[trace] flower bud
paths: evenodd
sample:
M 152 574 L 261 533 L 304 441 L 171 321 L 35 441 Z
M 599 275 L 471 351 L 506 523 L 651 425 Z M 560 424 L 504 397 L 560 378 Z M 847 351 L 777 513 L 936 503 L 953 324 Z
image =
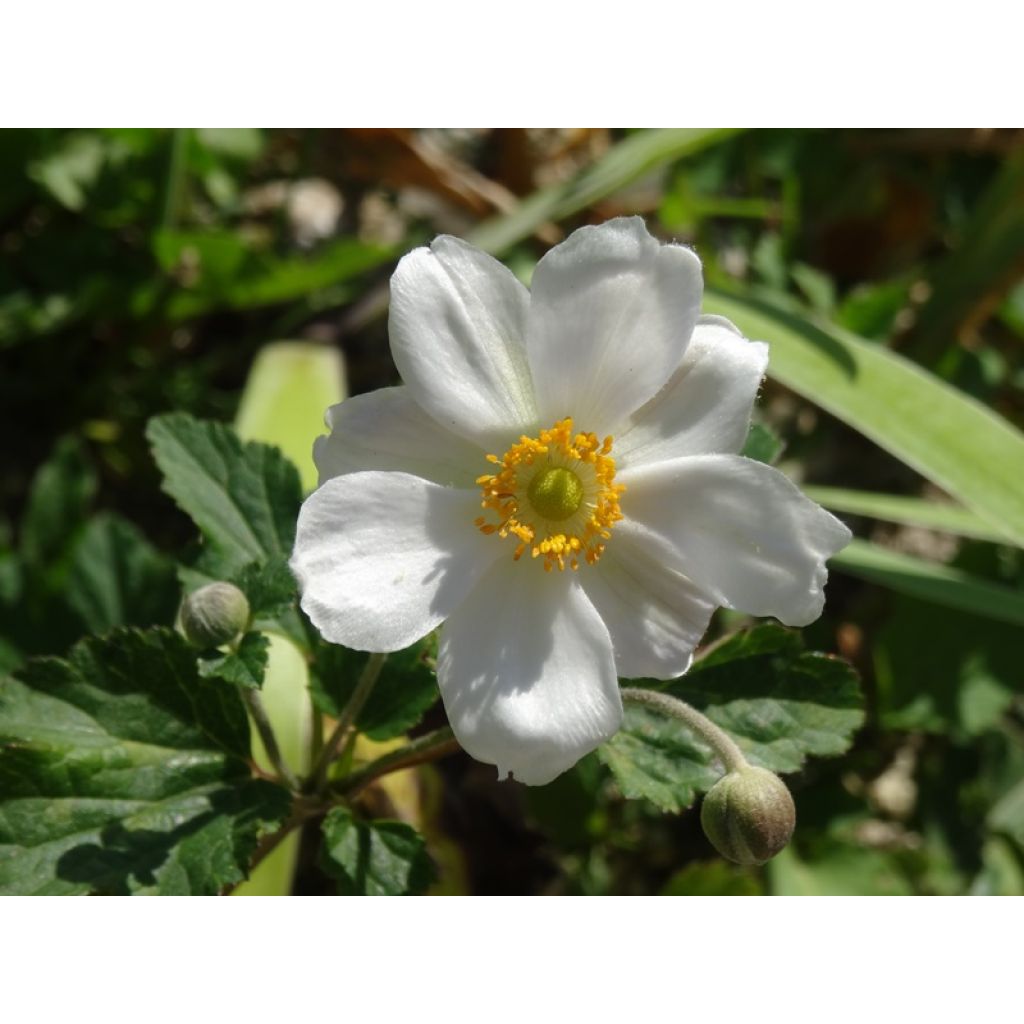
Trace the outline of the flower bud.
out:
M 201 649 L 221 646 L 235 639 L 248 625 L 250 614 L 249 604 L 243 592 L 231 583 L 216 582 L 202 587 L 188 596 L 183 603 L 181 613 L 181 624 L 186 638 L 192 646 Z
M 705 798 L 701 812 L 701 824 L 708 839 L 722 856 L 740 865 L 760 865 L 772 858 L 786 846 L 794 832 L 796 813 L 791 794 L 780 778 L 766 769 L 748 765 L 726 775 L 714 785 Z

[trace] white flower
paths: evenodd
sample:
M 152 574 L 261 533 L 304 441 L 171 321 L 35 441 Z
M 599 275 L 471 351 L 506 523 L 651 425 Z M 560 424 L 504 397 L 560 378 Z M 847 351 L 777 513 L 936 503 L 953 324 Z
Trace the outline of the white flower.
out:
M 716 605 L 801 626 L 820 616 L 827 560 L 849 541 L 848 528 L 807 498 L 779 471 L 739 456 L 768 357 L 766 344 L 746 341 L 728 321 L 698 315 L 703 290 L 699 260 L 689 248 L 656 242 L 637 217 L 580 229 L 538 262 L 530 292 L 499 262 L 457 238 L 442 237 L 402 259 L 391 282 L 390 343 L 404 385 L 353 398 L 328 410 L 329 436 L 318 439 L 314 452 L 322 483 L 301 509 L 292 566 L 302 585 L 302 607 L 326 639 L 360 650 L 395 651 L 441 626 L 437 679 L 451 725 L 467 753 L 530 785 L 547 783 L 615 733 L 623 720 L 617 677 L 675 677 L 685 672 Z

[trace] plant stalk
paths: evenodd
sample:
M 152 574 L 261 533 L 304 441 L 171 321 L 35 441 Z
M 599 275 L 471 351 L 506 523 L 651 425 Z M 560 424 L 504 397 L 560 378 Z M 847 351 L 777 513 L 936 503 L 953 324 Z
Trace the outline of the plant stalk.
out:
M 728 773 L 739 771 L 748 766 L 746 759 L 738 746 L 730 736 L 693 707 L 676 698 L 660 692 L 630 687 L 621 691 L 623 701 L 643 706 L 677 719 L 693 731 L 711 747 L 722 761 Z

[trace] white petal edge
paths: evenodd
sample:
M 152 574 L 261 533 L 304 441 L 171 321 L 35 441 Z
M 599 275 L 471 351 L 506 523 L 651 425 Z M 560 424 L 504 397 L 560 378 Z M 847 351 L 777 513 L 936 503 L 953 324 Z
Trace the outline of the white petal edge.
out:
M 580 229 L 541 258 L 533 275 L 527 344 L 539 415 L 545 426 L 572 415 L 577 429 L 604 435 L 613 431 L 663 387 L 680 362 L 698 317 L 703 288 L 700 262 L 694 251 L 678 245 L 663 245 L 649 235 L 641 218 L 617 218 L 600 225 Z
M 479 493 L 443 487 L 415 476 L 400 473 L 366 472 L 332 478 L 306 499 L 300 511 L 294 552 L 290 564 L 300 584 L 302 608 L 326 640 L 358 650 L 385 652 L 403 649 L 436 628 L 463 600 L 503 547 L 478 531 L 472 522 L 479 511 Z
M 773 616 L 789 626 L 805 626 L 822 614 L 827 576 L 826 560 L 849 543 L 852 535 L 846 526 L 808 498 L 780 471 L 737 455 L 709 455 L 648 464 L 618 475 L 627 488 L 622 500 L 622 512 L 666 562 L 684 574 L 720 604 L 757 616 Z
M 609 630 L 615 655 L 617 673 L 620 677 L 670 679 L 684 674 L 690 666 L 694 651 L 706 631 L 717 603 L 689 580 L 659 562 L 643 541 L 643 537 L 627 522 L 621 522 L 616 527 L 603 555 L 597 563 L 580 570 L 578 579 Z
M 393 387 L 350 398 L 328 408 L 325 419 L 331 433 L 315 439 L 313 454 L 321 484 L 334 477 L 356 472 L 377 470 L 409 473 L 444 485 L 473 489 L 476 478 L 489 467 L 483 450 L 442 427 L 417 405 L 407 387 Z
M 401 260 L 391 280 L 389 327 L 390 345 L 395 364 L 417 403 L 442 426 L 491 450 L 536 424 L 536 410 L 524 345 L 530 294 L 507 268 L 480 250 L 452 236 L 440 236 L 427 248 L 416 249 Z
M 475 759 L 498 766 L 499 779 L 511 775 L 528 785 L 545 785 L 616 733 L 622 722 L 622 708 L 609 633 L 572 573 L 545 573 L 539 564 L 502 560 L 493 566 L 461 607 L 452 614 L 439 636 L 438 681 L 449 720 L 460 745 Z
M 694 329 L 692 338 L 679 367 L 665 387 L 649 402 L 634 413 L 625 429 L 615 436 L 613 454 L 620 471 L 630 466 L 686 456 L 708 454 L 735 454 L 742 449 L 748 434 L 753 406 L 768 364 L 768 346 L 762 342 L 746 341 L 729 323 L 705 322 L 703 318 Z

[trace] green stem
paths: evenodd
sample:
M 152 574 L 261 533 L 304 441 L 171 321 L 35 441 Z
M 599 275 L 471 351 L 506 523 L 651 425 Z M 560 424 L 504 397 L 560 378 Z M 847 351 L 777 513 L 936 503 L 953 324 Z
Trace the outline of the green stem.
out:
M 282 781 L 294 792 L 299 790 L 299 780 L 284 761 L 278 742 L 258 691 L 250 689 L 243 689 L 243 698 L 259 734 L 268 758 Z
M 371 653 L 369 657 L 350 699 L 343 710 L 310 775 L 310 788 L 315 792 L 320 792 L 325 788 L 330 765 L 335 759 L 342 743 L 355 722 L 375 686 L 386 658 L 385 654 Z
M 343 779 L 335 789 L 335 794 L 351 799 L 378 778 L 389 773 L 441 758 L 460 749 L 452 731 L 449 727 L 444 727 L 416 739 L 404 746 L 384 755 Z
M 640 705 L 673 717 L 682 722 L 708 744 L 720 758 L 729 774 L 749 766 L 738 745 L 720 728 L 691 706 L 678 699 L 663 693 L 637 688 L 624 688 L 621 692 L 623 701 Z
M 189 128 L 176 128 L 172 130 L 170 159 L 165 190 L 161 226 L 166 229 L 174 228 L 179 221 L 187 171 L 187 152 L 190 132 Z

